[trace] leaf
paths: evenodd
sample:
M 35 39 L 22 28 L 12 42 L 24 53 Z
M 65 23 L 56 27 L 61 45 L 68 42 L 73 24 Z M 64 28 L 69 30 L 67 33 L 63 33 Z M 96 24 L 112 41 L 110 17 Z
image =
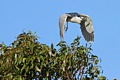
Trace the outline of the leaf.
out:
M 23 58 L 22 62 L 25 63 L 26 59 L 27 58 Z
M 101 75 L 103 71 L 102 69 L 98 64 L 99 60 L 98 56 L 91 53 L 92 49 L 92 46 L 86 45 L 88 46 L 80 45 L 80 38 L 78 35 L 73 41 L 70 46 L 65 42 L 67 41 L 61 41 L 56 45 L 60 47 L 55 48 L 55 47 L 53 44 L 53 43 L 49 46 L 45 44 L 38 42 L 37 39 L 38 38 L 35 34 L 37 33 L 32 34 L 32 32 L 30 31 L 26 32 L 28 33 L 24 32 L 19 35 L 18 36 L 16 40 L 12 42 L 12 46 L 5 46 L 1 48 L 4 50 L 4 55 L 0 55 L 0 75 L 2 78 L 2 80 L 6 79 L 13 80 L 26 80 L 24 79 L 30 80 L 38 78 L 41 80 L 49 80 L 50 78 L 54 80 L 59 80 L 57 79 L 65 80 L 69 80 L 67 79 L 74 80 L 76 79 L 81 80 L 79 79 L 83 78 L 83 80 L 88 80 L 88 79 L 92 80 L 97 79 L 95 80 L 101 79 L 99 80 L 104 80 L 104 77 L 99 77 L 100 73 Z M 39 75 L 36 75 L 37 71 L 39 72 Z
M 21 76 L 19 76 L 17 80 L 22 80 Z
M 26 70 L 26 66 L 25 63 L 21 69 L 21 73 L 25 68 Z
M 100 80 L 106 80 L 106 77 L 105 76 L 101 76 L 97 79 Z
M 98 64 L 99 60 L 95 60 L 95 64 Z

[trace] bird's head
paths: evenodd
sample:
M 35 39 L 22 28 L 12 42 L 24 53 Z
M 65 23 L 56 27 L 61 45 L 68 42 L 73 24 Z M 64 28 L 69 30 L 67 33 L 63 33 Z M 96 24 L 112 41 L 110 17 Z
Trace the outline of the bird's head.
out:
M 83 22 L 85 22 L 85 26 L 87 27 L 88 26 L 92 26 L 92 21 L 89 16 L 84 14 L 80 14 L 80 16 Z
M 89 16 L 84 14 L 80 14 L 80 18 L 85 21 L 88 21 L 86 20 L 90 17 Z

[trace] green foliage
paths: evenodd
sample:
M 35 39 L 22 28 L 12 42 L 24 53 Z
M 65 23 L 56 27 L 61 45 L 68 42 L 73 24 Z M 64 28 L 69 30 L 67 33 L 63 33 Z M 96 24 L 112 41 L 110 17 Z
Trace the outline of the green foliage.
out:
M 66 79 L 73 80 L 92 80 L 96 79 L 100 80 L 104 80 L 107 79 L 103 76 L 99 76 L 102 71 L 101 68 L 98 63 L 99 63 L 99 60 L 97 56 L 91 53 L 91 46 L 81 46 L 80 43 L 80 37 L 78 37 L 72 42 L 70 46 L 67 45 L 65 41 L 61 41 L 56 45 L 60 47 L 59 48 L 57 51 L 52 43 L 50 47 L 45 44 L 40 43 L 37 39 L 38 38 L 34 33 L 33 35 L 30 31 L 27 33 L 24 32 L 19 35 L 18 36 L 14 42 L 9 47 L 5 45 L 1 48 L 4 52 L 4 54 L 1 54 L 0 57 L 0 80 L 2 79 L 15 80 L 29 80 L 37 78 L 40 80 L 44 79 L 47 80 L 52 80 L 50 79 L 57 80 L 59 79 L 64 80 L 68 80 Z

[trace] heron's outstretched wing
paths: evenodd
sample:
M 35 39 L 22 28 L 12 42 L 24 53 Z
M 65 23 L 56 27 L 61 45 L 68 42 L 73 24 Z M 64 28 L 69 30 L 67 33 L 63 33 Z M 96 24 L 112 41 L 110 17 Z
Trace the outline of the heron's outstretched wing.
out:
M 68 14 L 64 14 L 60 16 L 59 21 L 60 34 L 61 40 L 64 36 L 64 26 L 66 22 L 67 18 L 69 15 Z
M 88 17 L 87 17 L 86 21 L 81 21 L 80 25 L 81 23 L 81 30 L 84 37 L 86 41 L 90 43 L 94 41 L 94 31 L 91 19 Z

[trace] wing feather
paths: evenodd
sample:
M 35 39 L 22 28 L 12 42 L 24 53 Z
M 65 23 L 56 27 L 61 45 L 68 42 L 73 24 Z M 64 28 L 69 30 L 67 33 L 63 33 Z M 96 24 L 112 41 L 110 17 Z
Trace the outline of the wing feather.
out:
M 60 37 L 63 38 L 64 36 L 64 26 L 66 22 L 68 15 L 66 14 L 64 14 L 60 16 L 59 21 L 60 34 Z
M 90 19 L 88 16 L 86 21 L 81 21 L 80 25 L 81 23 L 81 30 L 84 37 L 87 42 L 93 42 L 94 40 L 94 29 L 93 28 L 91 19 Z

